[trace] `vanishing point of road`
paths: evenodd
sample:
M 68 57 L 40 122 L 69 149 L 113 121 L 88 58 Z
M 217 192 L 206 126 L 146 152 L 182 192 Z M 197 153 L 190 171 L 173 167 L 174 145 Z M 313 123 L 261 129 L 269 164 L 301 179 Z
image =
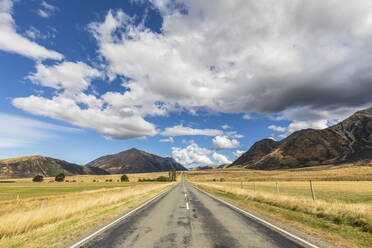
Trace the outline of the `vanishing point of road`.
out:
M 135 248 L 139 247 L 144 248 L 154 247 L 165 248 L 188 247 L 205 248 L 212 247 L 217 248 L 252 247 L 263 248 L 280 247 L 284 248 L 301 247 L 308 247 L 307 245 L 300 242 L 263 224 L 230 206 L 223 203 L 200 191 L 189 184 L 183 180 L 163 195 L 109 228 L 89 239 L 77 247 L 92 248 L 101 248 L 105 247 L 112 248 L 126 247 Z

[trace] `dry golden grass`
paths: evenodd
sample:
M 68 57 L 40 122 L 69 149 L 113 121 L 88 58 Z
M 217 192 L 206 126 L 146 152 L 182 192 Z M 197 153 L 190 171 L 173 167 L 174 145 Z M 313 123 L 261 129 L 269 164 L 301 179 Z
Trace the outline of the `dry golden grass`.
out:
M 365 232 L 372 233 L 372 204 L 351 204 L 338 201 L 334 202 L 329 202 L 322 200 L 318 200 L 314 201 L 310 198 L 295 196 L 297 197 L 286 195 L 278 194 L 259 191 L 255 191 L 237 187 L 233 187 L 228 183 L 203 183 L 197 182 L 196 185 L 200 187 L 207 188 L 234 195 L 240 198 L 251 200 L 279 207 L 309 214 L 330 220 L 334 222 L 360 228 Z
M 100 208 L 106 206 L 112 205 L 119 202 L 127 201 L 136 196 L 145 194 L 151 191 L 168 188 L 172 183 L 147 183 L 145 184 L 139 184 L 123 188 L 106 189 L 67 194 L 63 195 L 44 197 L 31 198 L 19 201 L 15 200 L 0 203 L 0 207 L 7 209 L 6 213 L 3 210 L 0 219 L 0 237 L 7 237 L 18 234 L 27 232 L 40 227 L 44 225 L 57 222 L 85 212 L 93 208 Z M 44 200 L 44 207 L 41 209 L 41 201 Z
M 73 181 L 86 183 L 87 182 L 93 182 L 94 179 L 97 182 L 104 182 L 111 179 L 114 182 L 120 182 L 120 177 L 124 174 L 112 174 L 108 175 L 82 175 L 66 176 L 65 180 L 69 182 L 73 182 Z M 154 179 L 160 176 L 164 176 L 168 177 L 168 172 L 153 172 L 151 173 L 125 173 L 128 177 L 130 182 L 139 182 L 137 181 L 141 178 L 151 179 Z M 1 181 L 24 182 L 32 182 L 32 178 L 16 178 L 12 179 L 1 179 Z M 54 181 L 54 177 L 45 177 L 43 183 L 49 182 L 53 182 Z M 181 172 L 177 172 L 177 179 L 180 180 L 179 176 Z
M 211 170 L 199 171 L 189 171 L 185 172 L 186 179 L 193 181 L 211 181 L 214 179 L 218 181 L 222 178 L 226 181 L 235 181 L 239 182 L 252 181 L 305 181 L 309 180 L 326 181 L 372 181 L 372 166 L 360 166 L 349 164 L 344 165 L 330 165 L 309 167 L 305 168 L 281 170 L 272 170 L 268 171 L 260 170 L 236 169 Z
M 33 229 L 27 232 L 6 237 L 0 238 L 0 247 L 23 248 L 55 248 L 66 247 L 66 244 L 71 243 L 87 233 L 94 231 L 104 223 L 106 223 L 120 216 L 165 190 L 167 188 L 158 188 L 143 194 L 139 194 L 122 201 L 104 206 L 90 209 L 81 213 L 74 214 L 71 218 L 64 219 L 53 223 L 43 225 L 39 228 Z
M 37 159 L 42 158 L 42 156 L 36 155 L 34 156 L 28 156 L 13 158 L 4 159 L 0 159 L 0 163 L 5 164 L 7 164 L 17 162 L 29 160 L 33 160 Z
M 372 204 L 372 181 L 313 181 L 312 183 L 316 198 L 331 202 L 335 201 L 339 201 L 347 203 L 368 203 Z M 276 185 L 277 183 L 280 194 L 284 195 L 312 198 L 309 181 L 283 181 L 277 182 L 261 181 L 259 182 L 243 182 L 239 183 L 235 182 L 229 184 L 235 187 L 241 187 L 250 190 L 254 190 L 255 187 L 257 191 L 260 191 L 270 193 L 276 193 Z

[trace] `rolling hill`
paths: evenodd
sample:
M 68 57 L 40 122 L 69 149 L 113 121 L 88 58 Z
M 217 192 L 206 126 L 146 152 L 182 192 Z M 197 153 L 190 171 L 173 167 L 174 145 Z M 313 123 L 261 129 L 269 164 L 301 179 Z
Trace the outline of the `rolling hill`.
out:
M 95 174 L 97 175 L 110 174 L 104 170 L 99 168 L 86 166 L 82 166 L 57 159 L 47 157 L 39 156 L 25 156 L 27 157 L 22 157 L 7 159 L 0 159 L 0 178 L 18 178 L 33 177 L 36 175 L 42 175 L 46 177 L 53 177 L 59 173 L 63 172 L 67 175 L 88 174 Z
M 91 167 L 100 168 L 113 174 L 128 173 L 139 173 L 154 172 L 167 171 L 173 168 L 180 171 L 183 170 L 188 170 L 180 164 L 176 162 L 173 158 L 168 157 L 164 158 L 147 152 L 133 148 L 116 154 L 103 156 L 87 164 L 87 166 Z
M 372 107 L 358 112 L 343 121 L 335 125 L 325 129 L 319 130 L 308 129 L 295 132 L 286 138 L 280 141 L 266 139 L 256 142 L 251 148 L 232 163 L 229 167 L 241 167 L 255 169 L 281 169 L 330 164 L 348 163 L 368 161 L 372 160 Z

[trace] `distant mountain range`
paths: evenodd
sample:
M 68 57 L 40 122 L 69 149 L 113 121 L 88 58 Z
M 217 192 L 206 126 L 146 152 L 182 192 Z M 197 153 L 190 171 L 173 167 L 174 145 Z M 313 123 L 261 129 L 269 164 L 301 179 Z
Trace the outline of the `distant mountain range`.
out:
M 195 171 L 196 170 L 205 170 L 218 169 L 222 169 L 227 167 L 229 165 L 227 164 L 218 165 L 214 164 L 208 164 L 206 165 L 202 165 L 194 167 L 189 170 L 191 170 Z
M 188 170 L 171 158 L 165 158 L 146 152 L 138 150 L 134 148 L 117 154 L 104 156 L 97 159 L 83 166 L 52 158 L 40 156 L 32 156 L 4 159 L 0 159 L 0 178 L 22 178 L 33 177 L 36 175 L 42 175 L 46 177 L 53 177 L 59 173 L 63 172 L 67 175 L 93 174 L 96 175 L 113 174 L 130 173 L 139 173 L 167 171 L 174 167 L 177 170 Z
M 295 132 L 286 138 L 280 141 L 276 141 L 269 139 L 264 139 L 255 143 L 251 148 L 232 163 L 229 167 L 240 167 L 254 169 L 277 169 L 294 168 L 327 164 L 335 164 L 342 163 L 368 161 L 372 160 L 372 108 L 359 111 L 340 123 L 325 129 L 319 130 L 308 129 Z
M 227 167 L 234 168 L 263 169 L 261 170 L 294 168 L 327 164 L 334 164 L 360 162 L 370 162 L 372 158 L 372 107 L 355 113 L 345 120 L 331 127 L 320 130 L 307 129 L 295 132 L 279 142 L 268 138 L 255 143 L 251 148 Z M 106 174 L 139 173 L 167 171 L 173 168 L 177 170 L 188 170 L 173 159 L 168 157 L 164 158 L 150 153 L 138 150 L 133 148 L 116 154 L 101 157 L 83 166 L 52 158 L 39 156 L 31 156 L 0 160 L 0 178 L 11 178 L 32 177 L 36 175 L 53 176 L 63 171 L 66 175 L 87 174 Z M 218 169 L 227 165 L 201 165 L 191 170 Z
M 87 164 L 86 166 L 103 169 L 107 171 L 112 174 L 129 173 L 139 173 L 152 172 L 167 171 L 173 168 L 180 171 L 188 170 L 172 158 L 168 157 L 164 158 L 151 153 L 150 153 L 133 148 L 116 154 L 104 156 L 97 159 Z
M 57 159 L 47 157 L 39 156 L 26 156 L 28 157 L 23 157 L 7 159 L 0 159 L 0 178 L 16 178 L 33 177 L 36 175 L 42 175 L 46 177 L 53 177 L 59 173 L 63 172 L 67 175 L 86 174 L 93 174 L 100 175 L 109 174 L 108 172 L 99 168 L 87 166 L 82 166 Z

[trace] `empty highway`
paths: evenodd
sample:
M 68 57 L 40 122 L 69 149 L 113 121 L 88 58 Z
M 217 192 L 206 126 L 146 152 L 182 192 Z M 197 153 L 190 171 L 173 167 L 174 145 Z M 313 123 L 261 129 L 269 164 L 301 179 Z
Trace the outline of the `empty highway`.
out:
M 157 247 L 161 248 L 172 247 L 195 247 L 199 248 L 210 247 L 255 247 L 259 248 L 268 247 L 281 247 L 285 248 L 296 247 L 309 247 L 286 236 L 264 225 L 241 212 L 216 200 L 182 180 L 174 187 L 170 191 L 111 227 L 89 239 L 77 247 L 91 248 L 114 247 L 112 248 L 125 247 Z

